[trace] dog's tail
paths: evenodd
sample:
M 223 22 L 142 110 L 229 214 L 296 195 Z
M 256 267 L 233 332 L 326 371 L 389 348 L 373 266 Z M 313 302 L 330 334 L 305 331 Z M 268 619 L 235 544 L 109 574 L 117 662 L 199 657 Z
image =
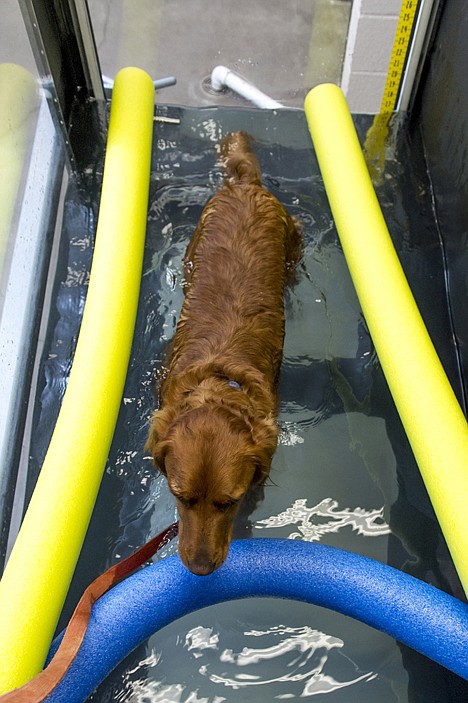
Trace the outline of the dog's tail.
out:
M 261 171 L 259 163 L 251 148 L 251 138 L 244 132 L 229 132 L 220 143 L 220 152 L 227 175 L 236 183 L 261 185 Z

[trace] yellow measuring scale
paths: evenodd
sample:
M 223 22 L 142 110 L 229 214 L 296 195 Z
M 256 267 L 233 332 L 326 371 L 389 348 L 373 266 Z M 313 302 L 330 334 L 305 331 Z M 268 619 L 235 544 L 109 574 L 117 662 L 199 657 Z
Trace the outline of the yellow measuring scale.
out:
M 409 48 L 419 3 L 418 0 L 404 0 L 402 4 L 389 66 L 380 112 L 385 114 L 392 113 L 395 109 L 398 97 L 404 69 Z
M 418 0 L 403 0 L 398 22 L 393 46 L 380 110 L 367 134 L 364 147 L 366 161 L 372 176 L 376 178 L 381 174 L 384 160 L 384 143 L 388 133 L 388 124 L 391 117 L 396 108 L 404 71 L 413 33 L 413 29 L 417 18 L 419 2 Z

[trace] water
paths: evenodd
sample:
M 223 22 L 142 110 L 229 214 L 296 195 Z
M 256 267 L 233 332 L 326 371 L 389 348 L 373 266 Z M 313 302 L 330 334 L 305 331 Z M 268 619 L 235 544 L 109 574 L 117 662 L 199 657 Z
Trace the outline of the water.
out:
M 305 251 L 295 284 L 286 293 L 286 340 L 280 386 L 280 442 L 273 461 L 270 482 L 249 500 L 236 525 L 237 537 L 281 537 L 319 541 L 381 560 L 460 596 L 461 589 L 386 384 L 350 280 L 302 114 L 294 111 L 275 113 L 221 109 L 194 110 L 162 107 L 160 112 L 181 118 L 181 125 L 156 125 L 147 239 L 136 333 L 120 416 L 95 511 L 59 629 L 65 625 L 83 588 L 107 567 L 128 554 L 175 519 L 175 502 L 143 451 L 149 415 L 154 406 L 153 386 L 161 370 L 182 302 L 182 256 L 206 200 L 221 185 L 222 175 L 216 162 L 215 146 L 222 134 L 232 129 L 244 129 L 258 138 L 256 148 L 264 173 L 264 183 L 303 224 Z M 466 683 L 385 635 L 347 617 L 304 603 L 259 599 L 218 605 L 185 617 L 165 628 L 127 658 L 89 700 L 95 701 L 205 703 L 310 699 L 318 701 L 399 703 L 459 701 L 468 695 Z M 417 135 L 399 140 L 394 136 L 378 192 L 394 240 L 424 316 L 455 386 L 457 367 L 446 306 L 442 257 Z M 42 368 L 42 384 L 36 403 L 30 487 L 43 457 L 66 384 L 85 298 L 98 203 L 101 165 L 99 159 L 83 182 L 71 185 L 66 202 L 64 235 L 55 301 Z M 369 120 L 358 118 L 359 132 L 364 136 Z

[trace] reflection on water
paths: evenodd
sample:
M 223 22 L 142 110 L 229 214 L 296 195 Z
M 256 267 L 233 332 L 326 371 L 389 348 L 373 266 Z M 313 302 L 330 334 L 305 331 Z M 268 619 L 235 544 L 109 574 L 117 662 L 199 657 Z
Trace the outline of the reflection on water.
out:
M 246 642 L 250 637 L 263 638 L 278 638 L 278 643 L 268 646 L 246 646 L 239 652 L 225 650 L 220 653 L 220 662 L 233 665 L 233 676 L 210 674 L 206 666 L 200 669 L 201 673 L 208 676 L 212 681 L 237 689 L 249 686 L 257 686 L 277 682 L 305 682 L 301 697 L 342 688 L 358 681 L 367 680 L 375 675 L 370 673 L 351 680 L 338 682 L 324 671 L 332 650 L 342 648 L 344 643 L 340 640 L 308 627 L 292 628 L 278 625 L 266 632 L 260 631 L 245 631 Z M 285 671 L 273 678 L 262 677 L 260 665 L 272 659 L 276 660 L 277 671 Z M 248 667 L 253 667 L 254 673 L 248 673 Z
M 180 118 L 181 125 L 158 124 L 151 180 L 147 241 L 136 330 L 122 407 L 99 498 L 62 621 L 64 625 L 84 587 L 111 563 L 124 557 L 175 519 L 175 505 L 164 478 L 158 475 L 143 450 L 150 414 L 155 405 L 153 384 L 163 376 L 167 346 L 174 332 L 183 297 L 182 256 L 207 198 L 219 187 L 222 177 L 213 147 L 223 132 L 239 128 L 254 134 L 266 185 L 304 225 L 305 251 L 295 285 L 286 292 L 286 343 L 280 382 L 280 440 L 262 500 L 255 496 L 240 515 L 236 528 L 239 535 L 314 540 L 359 553 L 404 569 L 445 589 L 456 591 L 458 582 L 373 349 L 338 240 L 302 113 L 285 111 L 277 114 L 252 110 L 185 110 L 159 107 L 161 111 Z M 384 635 L 346 617 L 306 604 L 249 598 L 242 602 L 221 604 L 174 622 L 137 650 L 91 697 L 93 701 L 209 703 L 242 701 L 259 703 L 312 697 L 332 703 L 432 703 L 468 699 L 458 679 Z M 85 297 L 99 194 L 99 167 L 87 186 L 73 184 L 68 195 L 60 271 L 42 367 L 42 387 L 36 405 L 31 474 L 40 466 L 67 380 Z M 421 308 L 448 369 L 453 368 L 443 292 L 443 279 L 437 235 L 432 226 L 429 191 L 423 174 L 403 143 L 401 161 L 389 160 L 379 194 L 391 231 Z M 163 555 L 174 552 L 176 544 L 170 544 Z M 412 162 L 412 172 L 400 165 Z
M 277 624 L 267 630 L 247 630 L 244 634 L 245 646 L 239 651 L 222 647 L 219 633 L 210 628 L 198 626 L 188 631 L 182 645 L 196 664 L 200 676 L 206 678 L 220 690 L 241 691 L 242 700 L 247 700 L 247 696 L 255 696 L 260 687 L 275 687 L 283 692 L 276 695 L 274 699 L 304 698 L 337 691 L 359 683 L 370 682 L 378 677 L 375 672 L 358 672 L 358 666 L 342 654 L 344 644 L 342 640 L 309 627 L 287 627 Z M 137 679 L 128 683 L 124 700 L 134 703 L 149 701 L 185 702 L 192 701 L 202 702 L 227 700 L 224 696 L 205 697 L 198 691 L 189 691 L 181 684 L 165 685 L 163 681 Z M 154 651 L 139 664 L 145 670 L 155 668 L 155 677 L 160 658 Z M 342 669 L 340 681 L 333 676 L 335 658 L 339 659 Z M 347 672 L 347 677 L 343 679 L 343 667 Z M 297 693 L 291 695 L 292 686 Z
M 255 525 L 256 529 L 278 528 L 295 524 L 299 524 L 299 532 L 294 532 L 287 535 L 288 539 L 302 539 L 308 541 L 319 541 L 324 534 L 337 532 L 341 529 L 349 526 L 359 534 L 367 537 L 391 534 L 389 527 L 383 518 L 383 509 L 367 510 L 360 508 L 351 509 L 347 508 L 339 510 L 337 501 L 327 498 L 309 509 L 306 504 L 308 499 L 297 499 L 291 507 L 279 514 L 259 521 Z M 332 518 L 324 522 L 314 522 L 313 517 Z

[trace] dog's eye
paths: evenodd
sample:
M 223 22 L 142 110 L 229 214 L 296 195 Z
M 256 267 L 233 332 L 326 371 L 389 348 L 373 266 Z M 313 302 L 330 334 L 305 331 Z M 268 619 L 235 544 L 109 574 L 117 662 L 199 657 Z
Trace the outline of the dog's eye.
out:
M 215 508 L 221 512 L 225 512 L 235 505 L 236 505 L 237 501 L 233 500 L 230 500 L 226 501 L 221 501 L 217 502 L 217 501 L 213 503 Z
M 180 496 L 176 496 L 177 500 L 181 503 L 181 505 L 187 508 L 193 507 L 196 504 L 197 500 L 196 498 L 185 498 Z

